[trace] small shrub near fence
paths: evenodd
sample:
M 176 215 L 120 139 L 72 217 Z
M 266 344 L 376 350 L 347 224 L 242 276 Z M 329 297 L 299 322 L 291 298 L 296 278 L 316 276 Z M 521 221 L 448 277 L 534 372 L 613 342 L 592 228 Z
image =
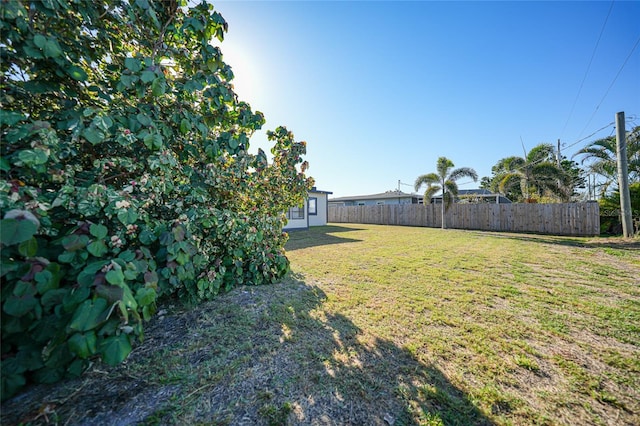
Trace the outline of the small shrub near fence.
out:
M 619 235 L 623 234 L 621 209 L 600 209 L 600 228 L 601 234 L 610 235 Z M 640 210 L 632 210 L 632 222 L 635 236 L 636 235 L 640 234 Z
M 453 204 L 446 213 L 446 228 L 467 229 L 509 232 L 521 232 L 558 235 L 585 236 L 595 236 L 600 234 L 600 226 L 599 205 L 593 201 L 585 203 L 541 204 Z M 357 223 L 433 227 L 441 227 L 441 206 L 437 204 L 423 205 L 408 204 L 404 205 L 344 206 L 329 206 L 329 222 L 344 223 Z

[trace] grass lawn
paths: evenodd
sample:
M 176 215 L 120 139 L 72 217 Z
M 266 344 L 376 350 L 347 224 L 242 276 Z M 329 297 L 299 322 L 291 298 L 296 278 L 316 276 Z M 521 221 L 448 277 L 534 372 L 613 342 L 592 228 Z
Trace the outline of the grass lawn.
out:
M 122 369 L 97 364 L 84 377 L 51 387 L 38 386 L 2 405 L 2 425 L 17 422 L 45 423 L 42 411 L 48 412 L 47 421 L 63 424 L 235 424 L 400 425 L 410 424 L 585 425 L 640 425 L 640 242 L 615 239 L 561 237 L 370 225 L 348 224 L 292 232 L 287 248 L 293 272 L 284 282 L 270 286 L 240 288 L 193 309 L 170 306 L 147 326 L 146 341 L 137 347 Z

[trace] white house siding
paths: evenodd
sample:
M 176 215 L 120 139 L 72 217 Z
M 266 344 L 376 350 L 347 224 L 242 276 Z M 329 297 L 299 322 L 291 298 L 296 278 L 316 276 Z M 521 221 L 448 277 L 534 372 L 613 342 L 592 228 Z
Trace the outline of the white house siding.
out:
M 303 219 L 289 219 L 283 229 L 285 230 L 294 229 L 304 229 L 308 227 L 308 223 L 307 222 L 308 217 L 305 213 L 305 218 Z
M 328 195 L 332 193 L 327 191 L 319 191 L 314 189 L 310 191 L 304 205 L 304 218 L 289 219 L 283 230 L 306 229 L 310 226 L 322 226 L 327 224 L 328 214 Z M 310 202 L 315 198 L 315 214 L 310 214 Z
M 327 224 L 328 218 L 328 203 L 327 205 L 328 194 L 324 193 L 310 192 L 309 195 L 309 200 L 315 197 L 316 201 L 316 214 L 312 214 L 309 208 L 310 206 L 308 201 L 307 205 L 308 209 L 309 226 L 322 226 Z

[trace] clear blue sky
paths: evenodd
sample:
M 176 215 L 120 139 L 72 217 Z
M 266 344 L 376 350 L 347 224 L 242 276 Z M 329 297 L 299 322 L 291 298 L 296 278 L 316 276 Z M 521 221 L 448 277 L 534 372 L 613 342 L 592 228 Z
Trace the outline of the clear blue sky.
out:
M 221 47 L 225 61 L 234 68 L 237 95 L 265 114 L 267 125 L 251 139 L 252 150 L 260 147 L 268 151 L 265 130 L 284 125 L 308 145 L 309 174 L 315 178 L 317 188 L 333 192 L 333 197 L 376 193 L 397 188 L 400 179 L 403 191 L 410 192 L 417 175 L 434 171 L 438 156 L 449 157 L 457 167 L 473 167 L 480 176 L 491 176 L 491 167 L 504 156 L 519 155 L 541 142 L 555 143 L 561 138 L 563 154 L 570 157 L 590 141 L 614 134 L 615 112 L 624 111 L 628 119 L 627 126 L 640 125 L 640 2 L 325 2 L 221 1 L 212 3 L 229 23 L 229 31 Z M 467 179 L 458 181 L 462 189 L 478 187 Z M 589 138 L 577 142 L 604 127 Z

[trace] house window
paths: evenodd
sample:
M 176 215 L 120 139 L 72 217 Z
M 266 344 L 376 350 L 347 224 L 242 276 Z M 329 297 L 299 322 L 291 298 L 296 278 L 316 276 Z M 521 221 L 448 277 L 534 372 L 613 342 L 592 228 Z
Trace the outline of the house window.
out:
M 317 215 L 317 198 L 315 197 L 310 197 L 308 201 L 308 214 L 311 215 Z
M 293 207 L 288 210 L 287 213 L 287 219 L 304 219 L 304 205 L 301 206 Z

